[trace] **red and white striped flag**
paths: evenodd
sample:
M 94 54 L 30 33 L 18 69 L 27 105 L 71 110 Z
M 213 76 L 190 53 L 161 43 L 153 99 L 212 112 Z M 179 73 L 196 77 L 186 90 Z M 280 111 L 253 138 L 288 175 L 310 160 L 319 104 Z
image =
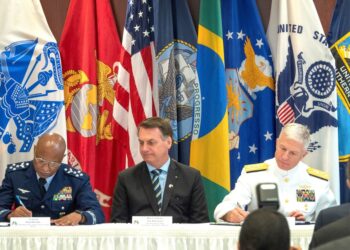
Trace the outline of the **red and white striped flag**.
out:
M 287 101 L 285 101 L 285 102 L 281 104 L 277 110 L 277 114 L 278 118 L 283 126 L 287 124 L 295 121 L 295 115 L 293 109 Z
M 124 28 L 122 43 L 123 49 L 121 56 L 118 74 L 116 92 L 116 100 L 114 104 L 113 116 L 117 122 L 115 129 L 118 136 L 118 149 L 123 150 L 126 157 L 126 167 L 131 166 L 143 160 L 142 159 L 138 149 L 137 130 L 137 125 L 146 118 L 158 115 L 159 106 L 158 99 L 157 74 L 155 70 L 154 31 L 153 20 L 153 10 L 152 1 L 148 0 L 128 1 L 125 27 Z

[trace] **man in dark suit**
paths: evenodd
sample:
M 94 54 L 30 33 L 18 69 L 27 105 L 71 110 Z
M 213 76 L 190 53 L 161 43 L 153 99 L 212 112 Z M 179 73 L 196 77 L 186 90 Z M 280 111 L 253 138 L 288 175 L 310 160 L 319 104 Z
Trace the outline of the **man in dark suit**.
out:
M 349 215 L 345 217 L 344 217 L 325 226 L 314 232 L 309 248 L 309 249 L 313 249 L 319 246 L 332 241 L 345 237 L 350 235 L 350 226 L 349 228 L 350 220 L 350 215 Z
M 320 211 L 319 215 L 317 217 L 315 225 L 314 232 L 315 232 L 324 226 L 342 218 L 348 215 L 350 215 L 350 203 L 346 203 L 338 206 L 331 207 Z M 346 175 L 347 179 L 346 182 L 349 189 L 350 187 L 350 161 L 348 161 L 346 167 Z
M 68 225 L 87 224 L 95 224 L 104 222 L 104 216 L 95 194 L 92 190 L 88 176 L 84 173 L 65 164 L 61 163 L 63 159 L 66 148 L 66 144 L 63 138 L 57 134 L 46 134 L 39 138 L 37 145 L 34 148 L 34 157 L 33 161 L 23 162 L 9 165 L 6 171 L 5 177 L 0 188 L 0 221 L 9 221 L 11 217 L 51 217 L 51 223 L 64 226 Z
M 127 169 L 120 173 L 117 182 L 114 192 L 113 199 L 111 217 L 112 222 L 130 223 L 133 216 L 173 216 L 173 223 L 201 223 L 209 221 L 207 205 L 200 173 L 199 171 L 170 159 L 168 152 L 172 144 L 172 129 L 168 121 L 157 117 L 152 117 L 141 122 L 138 128 L 139 147 L 141 155 L 144 161 L 133 167 Z

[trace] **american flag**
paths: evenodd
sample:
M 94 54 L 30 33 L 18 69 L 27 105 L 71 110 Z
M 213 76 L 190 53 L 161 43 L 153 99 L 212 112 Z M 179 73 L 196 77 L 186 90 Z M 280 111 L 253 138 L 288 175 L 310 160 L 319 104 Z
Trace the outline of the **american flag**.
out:
M 121 56 L 116 87 L 116 100 L 114 106 L 113 115 L 116 121 L 116 127 L 120 143 L 122 143 L 127 157 L 127 161 L 126 166 L 131 166 L 141 161 L 142 159 L 139 153 L 137 135 L 137 125 L 147 117 L 156 116 L 159 110 L 158 103 L 157 73 L 155 71 L 154 29 L 153 20 L 153 8 L 151 0 L 129 0 L 127 8 L 126 21 L 124 29 L 122 43 L 123 49 Z
M 295 121 L 295 115 L 293 109 L 288 102 L 284 102 L 277 110 L 277 115 L 281 123 L 281 124 L 285 125 L 287 124 Z

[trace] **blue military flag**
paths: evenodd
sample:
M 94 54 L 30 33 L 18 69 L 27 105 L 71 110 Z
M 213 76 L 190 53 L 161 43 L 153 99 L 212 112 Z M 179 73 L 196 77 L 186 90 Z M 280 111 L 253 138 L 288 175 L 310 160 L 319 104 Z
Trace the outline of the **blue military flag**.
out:
M 335 164 L 338 160 L 337 101 L 335 82 L 335 62 L 327 43 L 313 0 L 272 0 L 270 20 L 267 34 L 273 58 L 276 80 L 276 100 L 278 131 L 284 125 L 291 122 L 295 122 L 306 125 L 310 129 L 311 141 L 304 161 L 312 167 L 327 171 L 330 175 L 330 184 L 337 197 L 339 193 L 339 168 Z
M 331 24 L 328 35 L 328 42 L 330 46 L 337 42 L 340 38 L 347 34 L 350 30 L 350 17 L 349 19 L 348 14 L 350 7 L 350 1 L 346 0 L 337 0 L 332 19 Z
M 34 144 L 39 136 L 47 132 L 56 132 L 66 138 L 66 131 L 64 107 L 62 71 L 60 57 L 56 41 L 49 28 L 39 0 L 0 0 L 0 6 L 7 6 L 0 9 L 0 156 L 0 179 L 3 178 L 7 164 L 22 161 L 33 159 Z
M 234 184 L 239 176 L 244 165 L 263 161 L 269 158 L 273 157 L 275 145 L 275 88 L 273 76 L 273 69 L 270 51 L 255 0 L 234 0 L 232 1 L 222 1 L 222 10 L 224 41 L 225 61 L 225 71 L 226 87 L 228 95 L 228 112 L 230 152 L 231 185 Z
M 350 71 L 350 19 L 348 16 L 348 11 L 350 7 L 350 1 L 344 0 L 338 0 L 334 11 L 329 34 L 328 35 L 328 41 L 331 46 L 331 50 L 336 62 L 336 82 L 338 101 L 338 128 L 339 150 L 340 180 L 340 188 L 341 202 L 350 202 L 350 193 L 346 183 L 346 175 L 345 170 L 346 164 L 350 159 L 350 144 L 349 140 L 350 136 L 350 78 L 349 79 Z
M 154 0 L 155 44 L 157 63 L 159 98 L 159 116 L 170 120 L 173 130 L 173 134 L 174 142 L 171 153 L 172 157 L 185 164 L 189 164 L 189 159 L 190 143 L 192 135 L 193 113 L 193 106 L 195 90 L 199 91 L 199 82 L 196 68 L 197 56 L 197 51 L 196 47 L 197 41 L 197 37 L 193 22 L 190 13 L 187 1 L 183 0 L 171 1 L 173 0 Z

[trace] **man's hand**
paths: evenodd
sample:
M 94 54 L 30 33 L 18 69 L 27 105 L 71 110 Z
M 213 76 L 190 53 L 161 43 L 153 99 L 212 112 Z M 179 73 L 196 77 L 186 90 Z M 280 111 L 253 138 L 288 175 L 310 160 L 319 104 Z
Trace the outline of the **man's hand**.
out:
M 297 210 L 293 211 L 288 215 L 291 217 L 295 217 L 296 220 L 301 221 L 305 221 L 305 217 L 304 214 Z
M 32 211 L 29 210 L 23 206 L 19 206 L 14 210 L 7 216 L 7 217 L 9 221 L 11 217 L 32 217 Z
M 58 219 L 52 220 L 51 219 L 51 223 L 52 223 L 58 226 L 66 226 L 70 225 L 75 226 L 73 225 L 78 225 L 81 220 L 83 215 L 80 214 L 76 212 L 73 212 L 69 214 Z
M 247 216 L 249 213 L 238 207 L 236 207 L 225 214 L 222 218 L 225 221 L 235 223 L 239 223 L 243 221 Z

